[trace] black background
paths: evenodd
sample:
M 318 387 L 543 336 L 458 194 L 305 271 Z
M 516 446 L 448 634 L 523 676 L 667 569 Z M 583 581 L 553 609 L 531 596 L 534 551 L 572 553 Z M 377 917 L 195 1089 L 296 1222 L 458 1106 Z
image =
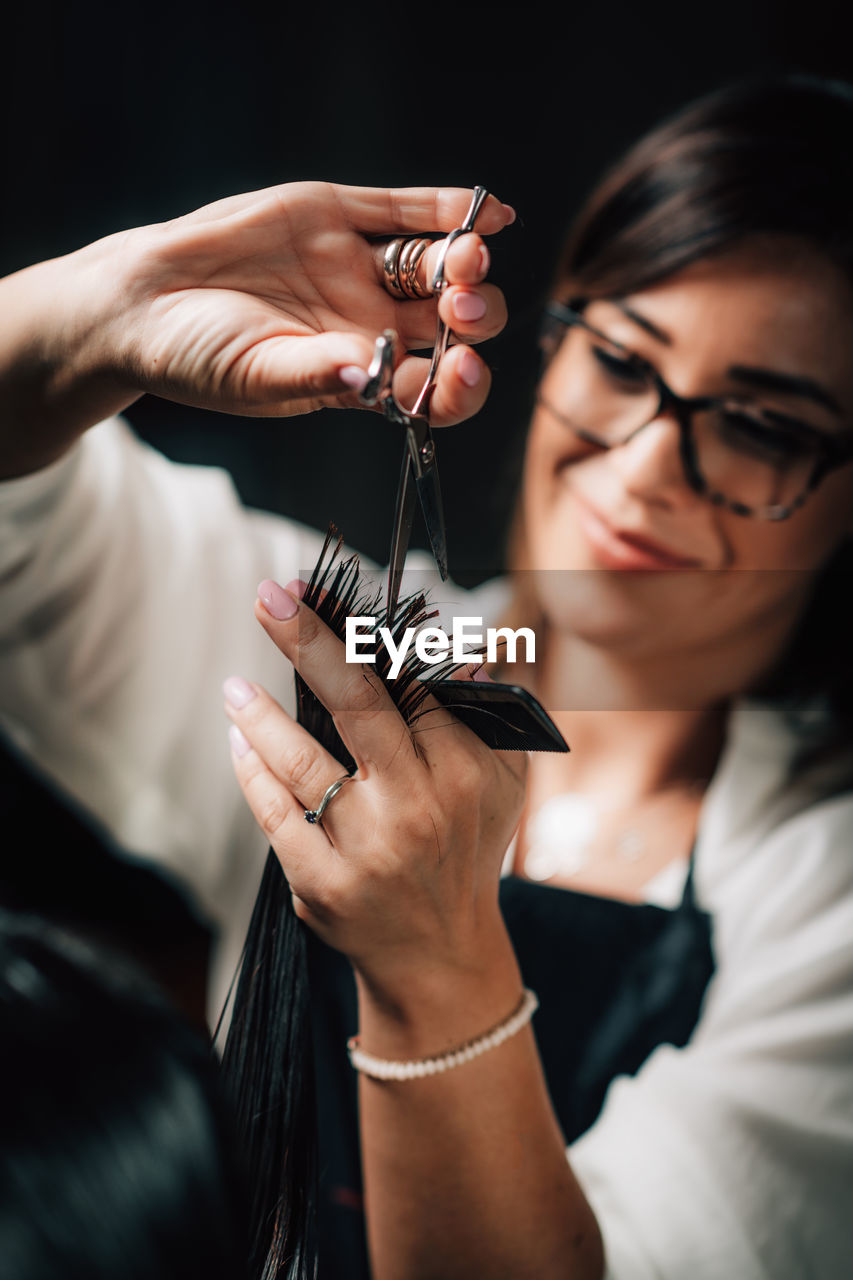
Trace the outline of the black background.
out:
M 131 3 L 123 5 L 22 3 L 6 22 L 3 95 L 5 171 L 0 268 L 4 273 L 119 229 L 180 214 L 218 197 L 291 179 L 318 178 L 365 184 L 483 184 L 520 211 L 520 222 L 493 242 L 493 277 L 506 291 L 512 315 L 507 333 L 484 350 L 495 377 L 490 403 L 474 421 L 439 436 L 439 459 L 447 514 L 451 572 L 468 584 L 498 569 L 535 364 L 536 318 L 565 225 L 595 179 L 637 135 L 684 102 L 715 86 L 764 69 L 789 68 L 853 78 L 853 54 L 842 32 L 842 5 L 723 0 L 713 4 L 580 4 L 412 8 L 304 4 Z M 365 411 L 331 411 L 298 420 L 239 420 L 145 398 L 127 413 L 140 433 L 176 459 L 228 465 L 245 501 L 323 527 L 333 518 L 349 542 L 379 560 L 385 559 L 402 441 L 391 426 Z

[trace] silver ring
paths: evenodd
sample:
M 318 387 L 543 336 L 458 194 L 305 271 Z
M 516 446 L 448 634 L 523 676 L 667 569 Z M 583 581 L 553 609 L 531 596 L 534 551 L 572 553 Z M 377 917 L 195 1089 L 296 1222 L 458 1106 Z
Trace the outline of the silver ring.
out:
M 431 296 L 430 291 L 417 279 L 417 270 L 423 255 L 433 242 L 421 237 L 397 237 L 386 244 L 383 260 L 383 274 L 385 287 L 392 296 L 401 300 L 426 298 Z
M 354 779 L 352 775 L 346 774 L 332 783 L 326 790 L 317 808 L 313 810 L 305 809 L 304 814 L 306 821 L 310 824 L 316 824 L 320 822 L 328 805 L 345 783 Z

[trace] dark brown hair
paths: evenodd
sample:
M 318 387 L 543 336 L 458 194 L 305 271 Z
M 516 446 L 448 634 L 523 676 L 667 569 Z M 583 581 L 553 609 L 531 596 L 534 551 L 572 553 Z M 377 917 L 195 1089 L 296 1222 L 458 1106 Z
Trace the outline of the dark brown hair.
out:
M 579 216 L 568 239 L 559 274 L 586 296 L 624 295 L 677 272 L 692 262 L 727 249 L 749 234 L 772 233 L 802 237 L 822 250 L 853 280 L 853 85 L 801 76 L 782 76 L 745 83 L 715 92 L 679 112 L 637 143 L 600 183 Z

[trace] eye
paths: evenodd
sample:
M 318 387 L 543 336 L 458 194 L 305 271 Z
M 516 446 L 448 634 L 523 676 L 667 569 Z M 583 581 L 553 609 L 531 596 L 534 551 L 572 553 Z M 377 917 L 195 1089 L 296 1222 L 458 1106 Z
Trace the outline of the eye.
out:
M 609 381 L 625 390 L 645 390 L 649 382 L 648 372 L 632 358 L 617 355 L 613 350 L 595 344 L 591 350 L 595 360 Z
M 742 453 L 778 466 L 786 466 L 813 455 L 813 446 L 792 430 L 758 417 L 733 409 L 718 410 L 716 417 L 716 429 L 722 441 Z

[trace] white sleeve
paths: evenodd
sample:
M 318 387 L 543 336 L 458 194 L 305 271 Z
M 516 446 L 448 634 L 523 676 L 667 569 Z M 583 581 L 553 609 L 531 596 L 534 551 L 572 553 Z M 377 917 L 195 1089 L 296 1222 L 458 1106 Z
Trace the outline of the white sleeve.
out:
M 222 705 L 221 681 L 231 673 L 258 681 L 292 708 L 292 670 L 253 618 L 256 583 L 267 575 L 284 582 L 313 568 L 323 538 L 316 531 L 242 508 L 228 475 L 215 468 L 178 466 L 141 443 L 121 420 L 110 420 L 86 434 L 72 452 L 42 472 L 0 485 L 0 724 L 45 774 L 91 811 L 123 850 L 154 861 L 189 886 L 200 909 L 228 934 L 222 981 L 236 956 L 266 848 L 233 777 Z
M 732 901 L 737 900 L 737 930 L 725 930 L 724 954 L 707 993 L 701 1020 L 688 1047 L 657 1049 L 634 1078 L 614 1081 L 597 1123 L 569 1149 L 569 1157 L 601 1224 L 611 1280 L 844 1280 L 853 1274 L 853 879 L 853 800 L 848 796 L 813 806 L 766 838 L 733 874 Z

